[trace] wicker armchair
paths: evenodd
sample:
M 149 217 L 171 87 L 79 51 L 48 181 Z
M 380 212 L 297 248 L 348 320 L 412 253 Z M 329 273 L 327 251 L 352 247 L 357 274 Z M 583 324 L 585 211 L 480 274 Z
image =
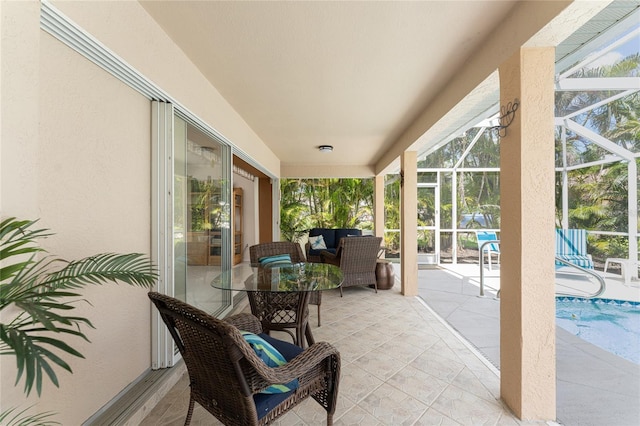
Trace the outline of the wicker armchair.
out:
M 196 401 L 225 425 L 268 425 L 311 395 L 327 412 L 327 425 L 331 425 L 335 411 L 340 373 L 340 357 L 338 351 L 327 342 L 319 342 L 304 351 L 294 345 L 263 335 L 287 360 L 286 364 L 276 368 L 268 367 L 257 355 L 241 335 L 240 330 L 248 331 L 257 334 L 262 333 L 260 322 L 250 314 L 240 314 L 221 320 L 176 299 L 150 291 L 149 297 L 158 309 L 174 340 L 186 364 L 190 383 L 190 400 L 185 425 L 190 423 Z M 288 383 L 298 378 L 298 388 L 285 393 L 266 394 L 260 392 L 273 384 Z
M 249 248 L 250 252 L 250 260 L 251 266 L 259 266 L 259 259 L 263 257 L 284 254 L 289 254 L 293 263 L 306 262 L 305 258 L 301 245 L 295 242 L 283 241 L 275 242 L 262 243 L 254 245 Z M 319 328 L 321 325 L 321 305 L 322 293 L 318 291 L 310 293 L 308 303 L 312 305 L 317 305 L 318 323 Z
M 251 266 L 259 266 L 259 259 L 263 257 L 285 254 L 289 254 L 293 263 L 306 262 L 305 257 L 300 244 L 294 242 L 284 241 L 277 242 L 270 242 L 257 244 L 249 247 L 250 255 L 250 260 Z
M 375 274 L 378 255 L 382 241 L 382 237 L 364 236 L 354 236 L 350 237 L 342 238 L 336 254 L 325 251 L 321 252 L 321 257 L 323 262 L 333 264 L 339 266 L 344 275 L 344 280 L 340 289 L 342 297 L 342 287 L 373 285 L 377 294 L 377 283 Z

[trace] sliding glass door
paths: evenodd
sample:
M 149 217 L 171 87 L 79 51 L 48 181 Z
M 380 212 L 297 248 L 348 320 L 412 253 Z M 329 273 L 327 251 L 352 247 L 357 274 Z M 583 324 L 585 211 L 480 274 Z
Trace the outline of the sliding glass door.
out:
M 233 307 L 230 292 L 214 289 L 210 284 L 214 277 L 231 268 L 231 232 L 230 225 L 231 203 L 231 148 L 204 127 L 177 112 L 172 104 L 153 100 L 152 105 L 152 257 L 158 268 L 159 273 L 155 291 L 175 297 L 215 316 L 222 316 Z M 152 325 L 152 369 L 174 366 L 180 356 L 170 335 L 158 313 L 154 309 Z
M 230 293 L 214 289 L 210 286 L 211 280 L 224 269 L 230 268 L 231 260 L 230 216 L 231 212 L 230 175 L 230 148 L 207 134 L 177 115 L 174 121 L 174 191 L 173 195 L 174 215 L 173 231 L 174 249 L 174 293 L 176 297 L 209 313 L 219 315 L 231 306 Z

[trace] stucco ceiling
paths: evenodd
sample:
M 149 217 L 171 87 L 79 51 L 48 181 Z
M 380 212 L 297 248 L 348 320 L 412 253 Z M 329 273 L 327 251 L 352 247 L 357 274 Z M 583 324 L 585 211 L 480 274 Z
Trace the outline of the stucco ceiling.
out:
M 473 1 L 311 2 L 271 1 L 261 2 L 195 1 L 141 1 L 143 6 L 281 161 L 281 167 L 330 164 L 336 166 L 367 166 L 371 168 L 378 163 L 482 44 L 511 12 L 517 0 L 477 0 Z M 319 154 L 317 147 L 325 144 L 334 145 L 332 154 Z

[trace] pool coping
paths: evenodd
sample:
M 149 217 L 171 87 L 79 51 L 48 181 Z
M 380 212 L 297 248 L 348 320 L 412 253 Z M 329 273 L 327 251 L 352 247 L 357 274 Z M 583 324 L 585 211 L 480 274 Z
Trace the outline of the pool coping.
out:
M 614 424 L 618 426 L 640 424 L 640 370 L 640 366 L 607 351 L 574 335 L 560 327 L 556 327 L 556 354 L 557 362 L 556 377 L 557 421 L 565 425 L 598 426 L 604 424 Z M 477 287 L 464 282 L 464 278 L 455 276 L 444 270 L 419 270 L 418 294 L 436 314 L 444 320 L 493 364 L 499 368 L 499 304 L 495 299 L 477 297 Z

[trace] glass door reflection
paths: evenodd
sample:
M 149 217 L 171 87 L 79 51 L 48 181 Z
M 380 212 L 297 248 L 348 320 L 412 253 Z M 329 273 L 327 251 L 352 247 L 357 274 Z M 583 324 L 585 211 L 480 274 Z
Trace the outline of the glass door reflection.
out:
M 217 141 L 183 119 L 176 117 L 174 123 L 174 192 L 173 196 L 174 208 L 174 289 L 176 297 L 213 315 L 220 315 L 231 306 L 230 293 L 212 289 L 210 285 L 211 280 L 223 271 L 230 268 L 231 262 L 230 216 L 231 212 L 229 176 L 230 164 L 230 156 L 229 147 Z

